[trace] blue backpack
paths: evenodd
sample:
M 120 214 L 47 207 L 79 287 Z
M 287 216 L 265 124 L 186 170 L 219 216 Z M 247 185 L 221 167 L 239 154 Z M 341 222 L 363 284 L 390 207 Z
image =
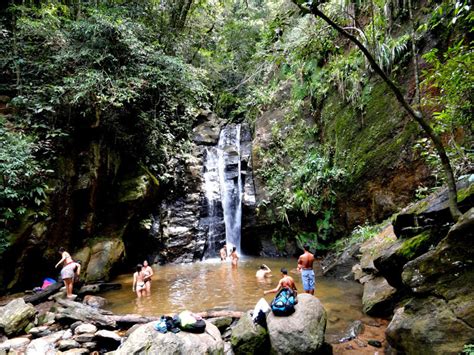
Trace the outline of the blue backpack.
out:
M 296 296 L 293 290 L 289 288 L 284 288 L 280 290 L 271 303 L 271 310 L 275 316 L 288 316 L 295 312 Z

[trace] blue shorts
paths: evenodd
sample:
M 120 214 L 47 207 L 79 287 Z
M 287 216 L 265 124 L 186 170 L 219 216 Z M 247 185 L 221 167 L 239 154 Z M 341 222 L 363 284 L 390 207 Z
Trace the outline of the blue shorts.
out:
M 304 268 L 301 273 L 302 278 L 303 288 L 305 291 L 309 291 L 314 290 L 315 280 L 315 275 L 313 270 L 312 269 L 308 270 L 304 270 Z

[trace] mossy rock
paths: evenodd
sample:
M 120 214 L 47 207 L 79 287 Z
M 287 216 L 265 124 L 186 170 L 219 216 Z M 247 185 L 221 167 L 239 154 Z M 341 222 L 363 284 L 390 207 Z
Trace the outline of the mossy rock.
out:
M 269 352 L 268 333 L 266 329 L 257 324 L 254 324 L 253 320 L 249 312 L 246 312 L 240 319 L 237 324 L 232 330 L 231 342 L 233 350 L 235 354 L 254 354 L 258 353 L 260 354 Z
M 118 202 L 123 203 L 138 201 L 143 200 L 147 195 L 149 191 L 151 183 L 150 178 L 147 174 L 135 177 L 122 181 L 120 185 L 119 190 Z

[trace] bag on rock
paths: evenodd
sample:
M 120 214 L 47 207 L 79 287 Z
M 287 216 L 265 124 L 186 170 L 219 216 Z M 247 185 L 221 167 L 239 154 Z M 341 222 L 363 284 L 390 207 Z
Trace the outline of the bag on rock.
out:
M 206 327 L 206 323 L 205 322 L 201 317 L 194 314 L 189 311 L 184 311 L 179 314 L 180 324 L 180 328 L 181 330 L 193 333 L 204 333 Z
M 295 312 L 296 297 L 293 291 L 289 288 L 284 288 L 280 290 L 271 303 L 271 310 L 275 316 L 286 316 L 290 315 Z

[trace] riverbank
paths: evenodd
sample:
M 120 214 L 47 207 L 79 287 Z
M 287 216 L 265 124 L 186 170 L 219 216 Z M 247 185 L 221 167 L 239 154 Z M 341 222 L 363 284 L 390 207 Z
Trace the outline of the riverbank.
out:
M 161 315 L 147 316 L 136 314 L 119 314 L 90 305 L 105 304 L 106 300 L 99 296 L 87 295 L 80 301 L 65 300 L 61 292 L 34 306 L 24 302 L 23 298 L 15 298 L 1 308 L 0 325 L 5 333 L 0 339 L 0 351 L 13 354 L 27 353 L 58 353 L 77 354 L 102 353 L 114 351 L 127 340 L 129 336 L 141 326 L 158 321 Z M 331 345 L 335 354 L 348 354 L 358 350 L 371 355 L 376 351 L 383 355 L 383 350 L 370 345 L 368 341 L 379 341 L 384 348 L 385 343 L 384 330 L 387 323 L 382 320 L 364 319 L 359 322 L 363 325 L 353 339 L 342 344 L 338 344 L 336 338 Z M 207 324 L 218 329 L 221 337 L 226 354 L 233 354 L 231 342 L 233 332 L 244 312 L 222 310 L 198 313 L 206 320 Z

